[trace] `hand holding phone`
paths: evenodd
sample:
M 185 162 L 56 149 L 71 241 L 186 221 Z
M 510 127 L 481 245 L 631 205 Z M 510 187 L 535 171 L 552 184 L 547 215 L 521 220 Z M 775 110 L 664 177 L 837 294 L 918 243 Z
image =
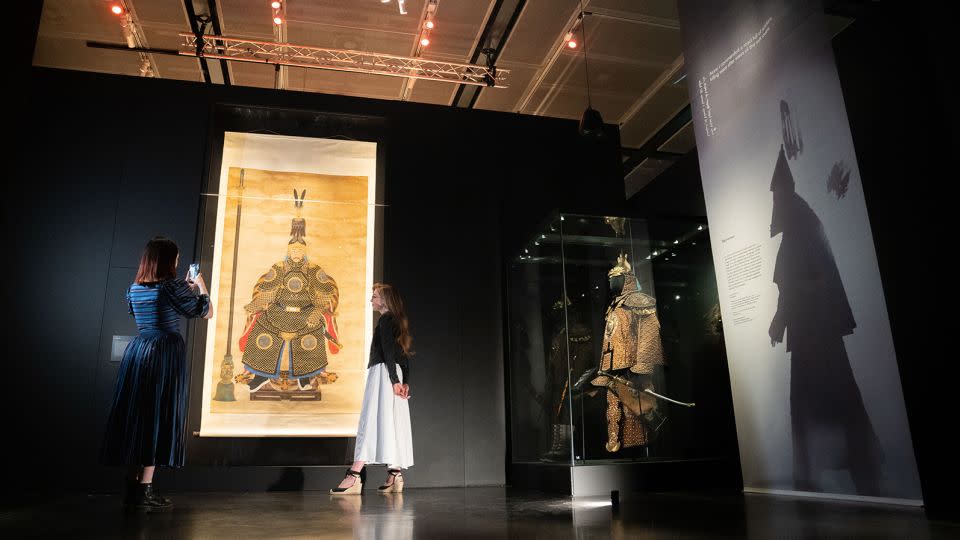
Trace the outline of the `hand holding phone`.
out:
M 186 278 L 187 282 L 193 283 L 197 278 L 200 272 L 199 265 L 198 263 L 191 263 L 189 266 Z

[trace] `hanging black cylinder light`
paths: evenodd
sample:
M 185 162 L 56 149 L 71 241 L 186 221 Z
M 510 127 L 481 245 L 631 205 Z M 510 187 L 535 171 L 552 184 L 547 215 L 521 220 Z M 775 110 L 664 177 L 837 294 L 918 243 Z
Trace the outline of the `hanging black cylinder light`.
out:
M 600 112 L 588 105 L 581 117 L 579 125 L 579 134 L 584 137 L 603 137 L 603 121 Z
M 586 85 L 588 101 L 588 105 L 581 117 L 578 130 L 580 135 L 587 138 L 600 138 L 604 136 L 603 121 L 600 112 L 592 107 L 589 74 L 589 68 L 587 58 L 587 50 L 585 22 L 582 1 L 581 2 L 581 10 L 579 18 L 582 36 L 585 71 Z

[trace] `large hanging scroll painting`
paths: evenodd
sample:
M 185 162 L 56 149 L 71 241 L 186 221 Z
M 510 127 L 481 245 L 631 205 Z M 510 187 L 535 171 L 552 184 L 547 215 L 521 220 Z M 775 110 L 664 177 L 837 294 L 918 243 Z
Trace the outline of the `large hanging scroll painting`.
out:
M 217 314 L 209 326 L 204 357 L 204 389 L 200 436 L 355 436 L 362 395 L 366 351 L 373 323 L 368 298 L 373 279 L 374 186 L 376 151 L 375 143 L 236 133 L 226 133 L 225 139 L 210 290 Z

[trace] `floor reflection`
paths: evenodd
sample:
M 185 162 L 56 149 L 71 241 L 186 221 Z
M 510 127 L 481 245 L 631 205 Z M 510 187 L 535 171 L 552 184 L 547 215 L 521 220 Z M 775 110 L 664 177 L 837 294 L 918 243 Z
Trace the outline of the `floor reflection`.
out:
M 356 539 L 387 540 L 409 540 L 414 538 L 414 515 L 411 509 L 404 506 L 404 493 L 387 493 L 355 496 L 329 496 L 330 501 L 342 512 L 343 519 L 349 523 L 352 529 L 352 537 Z M 372 497 L 377 497 L 376 504 L 364 504 L 370 503 Z
M 381 494 L 369 489 L 359 496 L 332 496 L 325 492 L 191 493 L 174 495 L 175 510 L 163 514 L 129 515 L 122 512 L 116 496 L 72 496 L 0 512 L 0 533 L 4 538 L 72 536 L 106 538 L 341 538 L 388 540 L 434 538 L 541 538 L 551 540 L 570 538 L 619 538 L 670 539 L 705 538 L 916 538 L 921 540 L 960 537 L 960 524 L 927 521 L 921 509 L 754 495 L 668 494 L 621 496 L 618 506 L 603 498 L 577 499 L 497 488 L 409 489 L 400 494 Z

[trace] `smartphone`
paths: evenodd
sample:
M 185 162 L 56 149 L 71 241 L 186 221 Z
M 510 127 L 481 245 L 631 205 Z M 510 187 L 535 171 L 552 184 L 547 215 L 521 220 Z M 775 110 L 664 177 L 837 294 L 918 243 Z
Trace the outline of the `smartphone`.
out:
M 189 281 L 195 281 L 200 272 L 199 263 L 191 263 L 189 266 L 186 279 Z

